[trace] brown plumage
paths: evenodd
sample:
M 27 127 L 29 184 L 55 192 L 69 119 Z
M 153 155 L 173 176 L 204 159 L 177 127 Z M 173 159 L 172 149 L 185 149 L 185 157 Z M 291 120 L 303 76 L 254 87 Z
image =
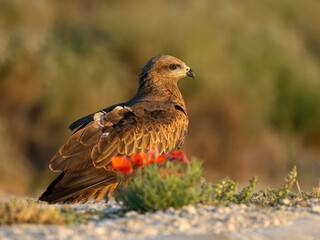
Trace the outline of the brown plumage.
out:
M 61 172 L 39 199 L 51 203 L 76 203 L 80 201 L 85 202 L 92 198 L 100 200 L 107 194 L 114 192 L 120 184 L 115 173 L 107 168 L 113 156 L 123 155 L 129 156 L 135 153 L 146 152 L 151 149 L 158 149 L 159 153 L 164 153 L 170 150 L 179 148 L 183 143 L 187 132 L 188 118 L 184 101 L 176 83 L 179 79 L 187 76 L 194 77 L 193 71 L 180 60 L 174 57 L 166 55 L 162 55 L 150 59 L 142 69 L 139 79 L 139 87 L 136 95 L 130 101 L 109 107 L 82 118 L 71 124 L 69 128 L 75 131 L 66 144 L 62 146 L 52 159 L 49 166 L 52 171 Z

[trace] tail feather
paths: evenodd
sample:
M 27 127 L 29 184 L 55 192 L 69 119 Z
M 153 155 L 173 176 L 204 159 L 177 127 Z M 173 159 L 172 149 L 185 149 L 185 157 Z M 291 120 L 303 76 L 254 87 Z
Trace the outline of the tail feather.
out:
M 86 171 L 84 174 L 74 173 L 62 172 L 49 186 L 45 192 L 39 197 L 39 200 L 48 202 L 49 203 L 77 203 L 81 201 L 86 202 L 92 198 L 96 198 L 97 200 L 101 200 L 105 194 L 109 194 L 115 190 L 118 184 L 117 178 L 114 172 L 106 170 L 102 168 L 103 169 L 94 169 L 95 171 L 91 172 Z

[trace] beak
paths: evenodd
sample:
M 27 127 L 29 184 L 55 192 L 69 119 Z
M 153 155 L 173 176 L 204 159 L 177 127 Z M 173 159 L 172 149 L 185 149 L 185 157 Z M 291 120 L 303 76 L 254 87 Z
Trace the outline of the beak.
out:
M 187 76 L 192 77 L 194 80 L 195 75 L 193 70 L 191 69 L 189 69 L 188 73 L 187 71 Z

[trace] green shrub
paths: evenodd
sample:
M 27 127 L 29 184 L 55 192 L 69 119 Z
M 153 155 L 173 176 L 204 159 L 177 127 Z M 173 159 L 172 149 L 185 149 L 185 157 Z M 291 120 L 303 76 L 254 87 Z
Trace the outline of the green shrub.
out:
M 209 183 L 202 179 L 200 198 L 199 202 L 204 204 L 217 205 L 227 205 L 231 203 L 235 203 L 238 204 L 243 203 L 248 205 L 252 203 L 262 205 L 269 206 L 276 206 L 281 203 L 282 199 L 286 199 L 297 198 L 296 194 L 291 192 L 293 185 L 296 181 L 297 175 L 297 170 L 295 165 L 288 175 L 283 186 L 278 189 L 272 189 L 262 190 L 258 193 L 253 193 L 253 191 L 256 187 L 258 181 L 257 177 L 252 177 L 249 186 L 245 187 L 238 193 L 236 193 L 237 187 L 238 189 L 238 184 L 227 177 L 221 180 L 216 184 Z M 314 188 L 312 193 L 301 193 L 305 198 L 318 197 L 318 193 L 317 188 Z
M 258 182 L 258 178 L 256 177 L 252 177 L 252 180 L 251 178 L 249 186 L 246 187 L 242 189 L 240 193 L 235 195 L 234 196 L 233 202 L 238 203 L 243 203 L 248 204 L 250 203 L 250 199 L 253 195 L 252 191 L 255 189 L 256 185 Z
M 121 188 L 119 191 L 119 200 L 123 202 L 124 206 L 129 210 L 134 210 L 140 212 L 153 212 L 159 210 L 164 210 L 170 207 L 176 208 L 181 208 L 182 206 L 194 203 L 198 200 L 199 192 L 199 180 L 202 174 L 201 162 L 196 159 L 192 159 L 192 164 L 187 164 L 181 163 L 175 164 L 171 161 L 167 161 L 160 169 L 157 164 L 150 164 L 137 170 L 137 174 L 133 177 L 127 187 Z
M 269 205 L 274 206 L 278 205 L 282 200 L 290 197 L 291 191 L 293 185 L 296 181 L 297 175 L 297 170 L 295 165 L 289 173 L 288 176 L 285 180 L 285 183 L 281 188 L 277 189 L 272 189 L 268 188 L 267 190 L 260 190 L 260 200 L 264 200 L 261 203 Z
M 258 181 L 256 177 L 252 177 L 250 181 L 250 185 L 244 188 L 237 194 L 235 193 L 238 188 L 239 184 L 233 181 L 228 177 L 227 177 L 219 181 L 217 184 L 209 183 L 203 180 L 201 188 L 202 189 L 201 194 L 200 202 L 204 204 L 217 205 L 224 205 L 232 203 L 243 203 L 248 204 L 251 202 L 250 199 L 252 195 L 252 192 L 255 188 Z
M 203 178 L 201 189 L 202 189 L 200 202 L 204 204 L 212 204 L 214 205 L 219 204 L 226 203 L 231 201 L 233 197 L 233 193 L 238 187 L 238 183 L 232 181 L 230 178 L 226 177 L 218 182 L 217 184 L 208 183 Z
M 320 182 L 318 187 L 313 187 L 312 191 L 302 192 L 302 194 L 303 198 L 307 199 L 314 198 L 320 198 Z

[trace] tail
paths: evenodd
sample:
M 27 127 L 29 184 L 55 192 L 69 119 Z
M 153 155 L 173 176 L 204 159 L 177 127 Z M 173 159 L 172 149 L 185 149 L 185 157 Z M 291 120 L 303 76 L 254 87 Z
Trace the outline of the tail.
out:
M 85 202 L 93 198 L 99 201 L 107 194 L 109 195 L 117 189 L 119 185 L 117 178 L 114 172 L 110 171 L 106 171 L 104 168 L 98 169 L 94 168 L 93 171 L 87 171 L 80 173 L 75 173 L 63 172 L 49 185 L 47 189 L 39 198 L 39 200 L 48 202 L 49 203 L 72 203 Z

